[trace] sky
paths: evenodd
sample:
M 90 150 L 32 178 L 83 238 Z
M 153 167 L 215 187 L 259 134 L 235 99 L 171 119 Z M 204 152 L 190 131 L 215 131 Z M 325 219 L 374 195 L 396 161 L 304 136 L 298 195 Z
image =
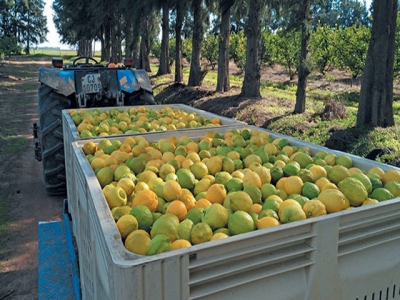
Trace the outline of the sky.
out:
M 44 13 L 47 18 L 47 25 L 49 32 L 47 33 L 47 37 L 45 38 L 49 41 L 39 45 L 39 47 L 58 47 L 61 49 L 69 49 L 69 46 L 64 44 L 60 43 L 60 38 L 55 27 L 53 20 L 53 13 L 52 6 L 53 0 L 45 0 L 45 6 Z M 372 0 L 366 0 L 367 8 L 369 8 Z M 361 2 L 364 0 L 358 0 Z

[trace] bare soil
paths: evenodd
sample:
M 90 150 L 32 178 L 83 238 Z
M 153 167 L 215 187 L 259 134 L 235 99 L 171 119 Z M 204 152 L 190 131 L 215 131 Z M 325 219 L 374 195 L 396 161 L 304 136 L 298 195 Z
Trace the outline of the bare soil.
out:
M 0 68 L 0 192 L 0 244 L 0 299 L 38 299 L 38 222 L 61 219 L 62 213 L 62 197 L 51 197 L 46 194 L 42 179 L 42 171 L 41 164 L 34 158 L 34 141 L 32 133 L 32 125 L 38 118 L 37 108 L 38 68 L 45 65 L 49 60 L 41 61 L 33 61 L 26 58 L 13 57 Z

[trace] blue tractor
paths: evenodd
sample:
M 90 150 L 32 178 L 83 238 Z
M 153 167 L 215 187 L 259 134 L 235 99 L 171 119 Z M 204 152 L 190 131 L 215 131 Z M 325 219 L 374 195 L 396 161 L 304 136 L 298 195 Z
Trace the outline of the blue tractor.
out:
M 49 195 L 62 195 L 66 193 L 65 163 L 63 139 L 62 118 L 62 110 L 67 109 L 122 106 L 147 105 L 155 105 L 151 83 L 148 75 L 145 70 L 132 69 L 133 59 L 125 59 L 122 65 L 109 64 L 104 66 L 91 57 L 78 57 L 69 65 L 64 66 L 62 58 L 52 58 L 53 68 L 39 68 L 39 80 L 41 84 L 38 91 L 38 99 L 39 121 L 33 125 L 33 132 L 35 139 L 35 156 L 37 160 L 42 162 L 45 188 Z

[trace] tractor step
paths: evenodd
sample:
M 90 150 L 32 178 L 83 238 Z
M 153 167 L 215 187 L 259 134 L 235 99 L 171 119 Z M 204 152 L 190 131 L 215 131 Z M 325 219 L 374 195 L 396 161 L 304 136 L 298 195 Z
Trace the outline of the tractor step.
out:
M 64 199 L 63 220 L 47 222 L 39 222 L 38 227 L 38 300 L 53 299 L 81 299 L 80 292 L 80 282 L 75 252 L 73 243 L 69 217 L 67 210 L 67 201 Z

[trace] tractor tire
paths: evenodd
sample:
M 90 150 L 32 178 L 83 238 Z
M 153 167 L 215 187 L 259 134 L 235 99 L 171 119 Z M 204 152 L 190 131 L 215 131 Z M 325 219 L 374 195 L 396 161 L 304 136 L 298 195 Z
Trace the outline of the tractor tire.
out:
M 128 106 L 147 105 L 155 105 L 157 104 L 154 99 L 153 95 L 149 92 L 144 90 L 140 90 L 139 92 L 129 95 L 128 100 L 126 104 Z
M 69 99 L 59 94 L 55 93 L 53 89 L 46 85 L 41 85 L 38 94 L 39 119 L 38 140 L 41 149 L 44 183 L 46 191 L 49 195 L 54 196 L 66 194 L 66 182 L 65 163 L 63 137 L 62 120 L 62 110 L 70 108 L 71 103 Z

